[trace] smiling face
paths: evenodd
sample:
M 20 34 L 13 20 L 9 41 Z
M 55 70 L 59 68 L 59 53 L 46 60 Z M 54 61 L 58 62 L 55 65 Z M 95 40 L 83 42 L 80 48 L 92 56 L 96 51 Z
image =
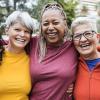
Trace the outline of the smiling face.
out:
M 94 32 L 92 37 L 88 39 L 86 37 L 85 38 L 83 34 L 79 40 L 76 40 L 72 39 L 74 40 L 74 44 L 79 53 L 84 57 L 87 56 L 92 56 L 93 55 L 94 57 L 97 51 L 97 47 L 96 49 L 97 45 L 97 41 L 98 42 L 97 38 L 97 34 Z M 87 32 L 89 33 L 85 35 L 89 36 L 87 35 L 92 31 L 90 26 L 87 24 L 88 25 L 85 24 L 83 25 L 76 26 L 76 28 L 74 28 L 74 36 L 76 36 L 85 32 Z
M 65 36 L 66 23 L 63 16 L 62 16 L 60 11 L 58 10 L 52 9 L 50 9 L 48 10 L 43 13 L 41 26 L 42 28 L 42 33 L 44 37 L 46 40 L 47 44 L 56 45 L 58 45 L 62 43 L 63 42 L 64 34 Z
M 24 26 L 19 22 L 16 23 L 12 25 L 8 28 L 6 28 L 6 33 L 8 34 L 9 38 L 9 42 L 8 46 L 12 49 L 17 49 L 21 50 L 19 49 L 24 50 L 25 46 L 29 43 L 31 34 L 31 31 Z

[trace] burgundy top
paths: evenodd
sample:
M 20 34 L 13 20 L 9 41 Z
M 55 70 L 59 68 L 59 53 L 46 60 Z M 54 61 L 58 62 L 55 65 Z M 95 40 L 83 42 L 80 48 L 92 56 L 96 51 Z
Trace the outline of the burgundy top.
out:
M 72 43 L 69 41 L 65 42 L 62 46 L 54 48 L 54 47 L 47 46 L 47 51 L 48 51 L 45 58 L 44 59 L 41 63 L 39 63 L 38 58 L 38 38 L 34 37 L 31 41 L 32 44 L 30 45 L 32 46 L 30 56 L 31 60 L 30 65 L 31 63 L 31 68 L 32 86 L 33 86 L 30 98 L 30 100 L 71 100 L 71 99 L 66 92 L 68 88 L 69 85 L 75 81 L 76 71 L 77 59 L 77 55 Z
M 0 46 L 5 45 L 9 44 L 8 43 L 8 41 L 6 40 L 0 39 Z

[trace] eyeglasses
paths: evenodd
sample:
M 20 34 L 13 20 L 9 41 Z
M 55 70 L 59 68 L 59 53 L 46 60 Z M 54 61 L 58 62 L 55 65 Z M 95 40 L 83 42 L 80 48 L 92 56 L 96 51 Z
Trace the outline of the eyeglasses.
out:
M 85 31 L 85 32 L 77 35 L 73 35 L 73 40 L 78 41 L 82 38 L 82 34 L 86 39 L 91 39 L 96 32 L 94 31 Z

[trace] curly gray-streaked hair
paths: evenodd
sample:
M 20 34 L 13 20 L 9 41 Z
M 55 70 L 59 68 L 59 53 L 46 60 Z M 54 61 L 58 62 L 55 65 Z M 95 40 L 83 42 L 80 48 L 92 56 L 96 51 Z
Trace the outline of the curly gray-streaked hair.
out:
M 52 10 L 58 10 L 61 14 L 62 17 L 63 15 L 63 20 L 65 20 L 66 22 L 66 27 L 65 31 L 67 32 L 65 32 L 64 41 L 65 41 L 69 39 L 70 39 L 69 30 L 67 25 L 67 18 L 65 13 L 61 5 L 55 2 L 51 2 L 53 3 L 47 3 L 49 4 L 45 5 L 41 13 L 41 24 L 42 22 L 42 17 L 45 12 L 45 11 Z M 40 38 L 39 45 L 39 62 L 41 62 L 45 56 L 47 51 L 46 45 L 46 41 L 43 36 L 42 33 L 42 28 L 41 27 L 42 27 L 40 23 L 40 32 L 39 31 L 40 35 L 41 39 Z

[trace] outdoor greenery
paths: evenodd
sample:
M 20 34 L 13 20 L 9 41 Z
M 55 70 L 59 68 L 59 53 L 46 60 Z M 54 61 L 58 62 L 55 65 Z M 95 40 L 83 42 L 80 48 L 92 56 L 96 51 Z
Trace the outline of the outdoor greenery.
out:
M 13 5 L 10 4 L 10 0 L 0 0 L 0 34 L 2 34 L 4 30 L 4 23 L 8 15 L 15 10 L 27 10 L 28 8 L 23 4 L 27 2 L 27 0 L 13 0 Z
M 26 3 L 30 1 L 28 0 L 11 0 L 14 2 L 11 4 L 10 0 L 0 0 L 0 33 L 3 33 L 4 28 L 3 26 L 6 19 L 8 15 L 12 12 L 16 10 L 20 10 L 27 11 L 29 12 L 31 16 L 39 21 L 40 21 L 40 18 L 41 10 L 46 3 L 56 1 L 54 2 L 59 2 L 63 7 L 67 16 L 67 19 L 69 27 L 70 27 L 70 25 L 72 21 L 75 17 L 75 9 L 78 3 L 76 0 L 37 0 L 37 4 L 32 3 L 31 5 L 32 5 L 31 7 L 27 7 L 27 4 Z
M 57 1 L 58 1 L 63 7 L 67 17 L 67 22 L 70 29 L 70 26 L 72 22 L 75 17 L 75 12 L 77 4 L 78 6 L 78 1 L 74 0 L 67 0 L 65 1 L 67 2 L 63 2 L 66 0 L 54 0 Z
M 97 26 L 97 30 L 99 34 L 100 32 L 100 2 L 98 2 L 96 6 L 98 17 L 96 21 Z

